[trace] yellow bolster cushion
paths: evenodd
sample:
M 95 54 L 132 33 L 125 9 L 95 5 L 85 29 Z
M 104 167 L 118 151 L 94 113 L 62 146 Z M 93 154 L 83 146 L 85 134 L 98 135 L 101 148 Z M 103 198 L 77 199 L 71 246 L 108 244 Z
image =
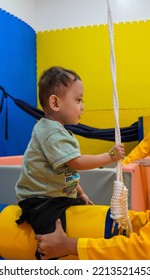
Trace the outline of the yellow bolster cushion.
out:
M 21 213 L 21 210 L 18 205 L 10 205 L 5 207 L 0 214 L 0 236 L 1 234 L 0 243 L 0 256 L 5 259 L 16 260 L 14 259 L 23 260 L 34 260 L 37 243 L 35 239 L 35 235 L 30 225 L 25 222 L 20 226 L 16 224 L 15 220 L 18 219 Z M 96 238 L 104 236 L 105 220 L 106 214 L 109 206 L 105 206 L 91 205 L 87 206 L 83 205 L 84 206 L 72 206 L 66 210 L 66 232 L 69 237 L 89 237 Z M 69 256 L 62 259 L 73 259 L 77 257 Z
M 21 214 L 21 210 L 19 206 L 15 205 L 9 205 L 3 209 L 0 215 L 0 230 L 1 234 L 0 243 L 0 255 L 5 259 L 13 259 L 28 260 L 35 259 L 34 255 L 36 250 L 37 243 L 34 237 L 35 236 L 34 232 L 29 224 L 25 223 L 21 225 L 20 226 L 16 224 L 15 220 L 18 219 Z

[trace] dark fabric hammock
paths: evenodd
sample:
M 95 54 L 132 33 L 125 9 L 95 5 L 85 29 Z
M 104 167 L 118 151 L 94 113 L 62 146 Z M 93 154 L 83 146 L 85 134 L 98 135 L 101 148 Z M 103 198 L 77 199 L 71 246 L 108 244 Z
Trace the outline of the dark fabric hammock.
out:
M 101 129 L 100 129 L 82 124 L 79 123 L 78 125 L 65 125 L 66 129 L 71 130 L 74 134 L 82 136 L 87 138 L 104 140 L 108 141 L 112 141 L 115 142 L 115 128 Z M 19 99 L 17 99 L 12 96 L 6 92 L 4 88 L 0 85 L 0 90 L 2 91 L 2 95 L 0 103 L 0 114 L 2 111 L 5 98 L 7 101 L 7 97 L 11 98 L 16 105 L 24 111 L 30 115 L 38 120 L 45 116 L 43 111 Z M 127 142 L 138 141 L 138 122 L 136 122 L 131 125 L 132 126 L 120 128 L 121 137 L 121 141 L 123 142 Z M 5 138 L 8 139 L 8 107 L 6 103 L 6 115 L 5 134 Z

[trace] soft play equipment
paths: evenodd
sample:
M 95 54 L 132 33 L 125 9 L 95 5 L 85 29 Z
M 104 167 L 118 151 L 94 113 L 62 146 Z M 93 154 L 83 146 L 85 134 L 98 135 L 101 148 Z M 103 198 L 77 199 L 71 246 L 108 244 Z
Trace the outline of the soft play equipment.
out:
M 15 220 L 19 217 L 20 213 L 20 208 L 16 205 L 6 205 L 0 204 L 0 248 L 0 259 L 19 260 L 34 260 L 35 258 L 34 254 L 36 249 L 37 244 L 34 237 L 34 233 L 30 226 L 26 223 L 20 226 L 15 223 Z M 74 237 L 86 238 L 90 237 L 90 241 L 96 238 L 104 237 L 108 239 L 112 237 L 112 225 L 113 221 L 110 217 L 110 210 L 109 206 L 97 205 L 84 205 L 80 206 L 72 206 L 66 210 L 66 231 L 67 235 L 73 238 Z M 142 253 L 143 248 L 149 244 L 149 226 L 144 228 L 148 224 L 149 218 L 149 212 L 144 212 L 130 211 L 129 209 L 129 214 L 133 227 L 133 234 L 131 240 L 131 245 L 134 239 L 135 243 L 138 238 L 136 237 L 140 235 L 140 231 L 144 230 L 138 244 L 139 247 L 131 246 L 132 256 L 129 257 L 132 259 L 138 259 L 138 256 L 143 257 L 147 259 Z M 75 256 L 69 256 L 59 259 L 79 259 Z M 122 257 L 120 258 L 124 260 L 123 255 L 117 255 Z M 143 236 L 145 239 L 145 244 L 143 244 Z M 117 229 L 115 235 L 117 235 L 118 233 Z M 149 249 L 145 248 L 144 252 Z
M 19 226 L 16 224 L 15 220 L 18 219 L 21 213 L 21 210 L 18 205 L 0 205 L 0 230 L 1 234 L 0 243 L 0 256 L 5 259 L 14 260 L 32 260 L 36 259 L 34 254 L 35 254 L 37 243 L 35 239 L 35 235 L 30 225 L 25 222 Z M 69 237 L 89 237 L 94 238 L 103 237 L 106 235 L 105 230 L 105 226 L 106 216 L 110 206 L 98 206 L 84 205 L 82 206 L 72 206 L 66 210 L 66 232 Z M 70 256 L 60 259 L 76 259 L 76 256 Z M 112 231 L 109 228 L 107 235 Z
M 18 166 L 22 165 L 23 157 L 22 155 L 19 155 L 15 156 L 8 156 L 0 157 L 0 166 L 3 165 L 20 165 Z

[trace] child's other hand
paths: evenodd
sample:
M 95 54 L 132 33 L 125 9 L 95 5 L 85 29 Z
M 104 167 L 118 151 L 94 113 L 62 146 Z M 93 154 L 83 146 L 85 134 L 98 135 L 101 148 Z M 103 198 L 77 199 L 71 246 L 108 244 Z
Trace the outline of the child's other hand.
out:
M 93 205 L 93 203 L 84 192 L 77 197 L 79 198 L 84 201 L 85 201 L 86 205 Z
M 118 144 L 114 146 L 109 152 L 109 154 L 113 162 L 115 162 L 119 160 L 124 159 L 125 155 L 125 151 L 124 144 Z

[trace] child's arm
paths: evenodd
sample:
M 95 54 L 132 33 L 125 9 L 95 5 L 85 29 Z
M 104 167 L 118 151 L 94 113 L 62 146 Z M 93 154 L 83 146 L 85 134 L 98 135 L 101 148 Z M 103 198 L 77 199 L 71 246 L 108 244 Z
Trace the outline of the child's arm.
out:
M 79 198 L 84 201 L 85 201 L 86 205 L 87 204 L 93 205 L 93 203 L 84 192 L 81 186 L 79 184 L 77 187 L 77 194 L 78 198 Z
M 71 168 L 75 170 L 85 170 L 92 169 L 107 165 L 113 162 L 115 162 L 124 158 L 125 154 L 124 144 L 120 144 L 119 145 L 115 145 L 108 153 L 106 153 L 95 155 L 82 155 L 67 162 L 67 165 Z

